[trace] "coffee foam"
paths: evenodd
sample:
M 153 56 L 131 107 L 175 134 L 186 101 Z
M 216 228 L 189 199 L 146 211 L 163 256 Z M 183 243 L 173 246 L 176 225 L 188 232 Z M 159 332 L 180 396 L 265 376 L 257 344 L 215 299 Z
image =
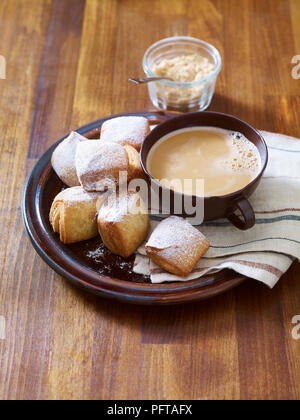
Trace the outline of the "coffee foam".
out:
M 255 145 L 247 139 L 240 133 L 232 133 L 230 136 L 230 140 L 232 143 L 232 155 L 230 159 L 222 161 L 223 166 L 231 168 L 233 171 L 241 173 L 249 172 L 257 173 L 259 170 L 261 165 L 261 161 L 259 153 Z

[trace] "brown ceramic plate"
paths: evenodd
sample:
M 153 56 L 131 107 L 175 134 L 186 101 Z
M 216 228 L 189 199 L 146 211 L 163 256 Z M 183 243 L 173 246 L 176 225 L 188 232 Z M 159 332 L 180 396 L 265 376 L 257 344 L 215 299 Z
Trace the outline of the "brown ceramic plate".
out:
M 60 139 L 38 160 L 29 177 L 23 195 L 22 209 L 24 222 L 32 243 L 36 250 L 49 266 L 53 268 L 56 272 L 77 285 L 97 295 L 138 304 L 174 304 L 206 299 L 215 296 L 235 287 L 245 281 L 246 277 L 239 275 L 232 271 L 226 269 L 219 273 L 203 277 L 197 280 L 158 284 L 151 284 L 149 277 L 136 274 L 132 271 L 134 257 L 125 259 L 109 252 L 103 245 L 100 236 L 91 240 L 69 245 L 65 245 L 60 242 L 57 234 L 53 233 L 48 217 L 51 204 L 57 193 L 66 187 L 56 175 L 51 166 L 51 156 L 54 148 L 64 139 Z M 112 117 L 107 117 L 89 124 L 78 129 L 77 132 L 89 138 L 98 138 L 101 125 L 107 119 Z M 154 123 L 158 123 L 173 116 L 154 112 L 136 112 L 121 115 L 138 115 L 146 117 Z

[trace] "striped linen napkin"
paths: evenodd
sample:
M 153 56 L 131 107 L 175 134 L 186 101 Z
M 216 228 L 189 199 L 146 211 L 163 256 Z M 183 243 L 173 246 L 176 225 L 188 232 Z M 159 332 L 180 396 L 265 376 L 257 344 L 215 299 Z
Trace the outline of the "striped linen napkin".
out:
M 191 274 L 185 277 L 179 277 L 168 273 L 152 262 L 145 253 L 145 243 L 140 246 L 136 254 L 134 265 L 134 272 L 149 275 L 152 283 L 159 283 L 167 281 L 185 281 L 195 279 L 228 268 L 246 276 L 260 281 L 272 288 L 296 258 L 300 261 L 300 140 L 289 136 L 261 131 L 268 146 L 269 154 L 269 163 L 259 186 L 249 200 L 256 214 L 256 223 L 254 227 L 246 231 L 237 230 L 227 219 L 219 220 L 202 224 L 199 228 L 208 239 L 211 245 L 210 249 L 199 262 Z M 158 222 L 151 220 L 151 232 Z

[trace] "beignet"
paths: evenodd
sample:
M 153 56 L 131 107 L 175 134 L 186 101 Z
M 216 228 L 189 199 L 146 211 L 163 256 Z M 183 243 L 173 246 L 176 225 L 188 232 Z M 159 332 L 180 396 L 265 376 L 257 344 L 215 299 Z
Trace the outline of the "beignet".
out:
M 159 223 L 151 235 L 145 247 L 147 255 L 157 264 L 170 273 L 181 276 L 186 276 L 191 272 L 201 257 L 206 253 L 209 248 L 209 243 L 205 237 L 199 231 L 183 218 L 175 216 L 171 216 Z
M 76 132 L 73 132 L 56 147 L 52 155 L 51 161 L 53 169 L 61 180 L 67 185 L 71 187 L 80 185 L 80 183 L 77 176 L 75 164 L 75 155 L 78 144 L 83 141 L 88 140 Z
M 146 238 L 149 228 L 149 216 L 145 205 L 138 193 L 131 191 L 120 194 L 117 198 L 108 197 L 105 202 L 101 207 L 98 214 L 98 229 L 105 246 L 112 252 L 125 258 L 133 254 L 140 245 Z
M 138 178 L 145 178 L 145 175 L 142 168 L 140 163 L 139 154 L 136 149 L 129 145 L 125 145 L 123 146 L 127 153 L 128 159 L 128 181 Z
M 123 145 L 127 144 L 133 147 L 138 151 L 140 151 L 142 143 L 147 135 L 150 131 L 149 123 L 147 119 L 143 117 L 135 116 L 125 116 L 121 117 L 118 117 L 105 121 L 102 125 L 101 129 L 100 140 L 106 140 L 115 142 Z
M 63 190 L 55 197 L 50 210 L 49 220 L 54 232 L 59 233 L 61 241 L 66 244 L 86 240 L 98 235 L 97 222 L 97 212 L 103 201 L 105 193 L 90 193 L 85 191 L 81 186 L 77 186 Z
M 88 191 L 103 191 L 111 187 L 119 184 L 119 171 L 128 171 L 128 157 L 126 151 L 121 145 L 111 142 L 102 142 L 98 140 L 87 140 L 78 144 L 76 152 L 75 160 L 77 175 L 83 188 Z

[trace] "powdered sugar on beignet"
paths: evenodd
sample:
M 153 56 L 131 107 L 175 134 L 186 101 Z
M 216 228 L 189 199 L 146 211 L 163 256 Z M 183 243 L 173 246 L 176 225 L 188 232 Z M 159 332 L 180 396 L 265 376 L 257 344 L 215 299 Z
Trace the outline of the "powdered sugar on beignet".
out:
M 89 239 L 97 235 L 97 213 L 99 208 L 103 203 L 103 199 L 106 193 L 89 193 L 79 186 L 80 187 L 71 187 L 60 192 L 55 198 L 51 206 L 49 217 L 50 222 L 54 231 L 60 234 L 60 240 L 64 243 L 73 243 Z
M 61 180 L 67 185 L 71 187 L 80 185 L 80 183 L 77 176 L 75 164 L 75 156 L 77 147 L 80 142 L 87 140 L 86 138 L 74 131 L 56 147 L 52 155 L 51 161 L 53 169 Z
M 119 184 L 119 172 L 128 171 L 128 157 L 126 152 L 121 145 L 111 142 L 103 142 L 99 140 L 88 140 L 79 144 L 76 151 L 75 161 L 77 174 L 82 187 L 88 191 L 103 191 L 111 187 Z
M 101 218 L 107 222 L 119 222 L 123 220 L 128 214 L 146 214 L 148 218 L 148 211 L 146 207 L 144 202 L 141 197 L 137 192 L 133 191 L 124 191 L 119 193 L 116 195 L 107 195 L 105 202 L 105 206 L 104 204 L 99 211 L 99 218 Z
M 64 190 L 61 191 L 55 198 L 55 200 L 64 200 L 65 204 L 68 205 L 73 205 L 77 203 L 80 203 L 84 201 L 92 201 L 102 196 L 103 194 L 104 193 L 96 192 L 90 192 L 86 191 L 80 186 L 75 186 L 77 187 L 68 188 Z
M 145 239 L 147 235 L 149 227 L 149 216 L 144 202 L 137 192 L 130 191 L 125 193 L 125 191 L 115 196 L 112 194 L 109 196 L 98 212 L 98 229 L 105 246 L 112 252 L 125 258 L 130 256 L 140 245 Z
M 118 117 L 105 121 L 102 126 L 101 131 L 100 140 L 111 141 L 123 145 L 127 144 L 133 147 L 139 151 L 144 140 L 147 135 L 150 131 L 149 123 L 147 119 L 143 117 L 133 116 L 126 116 L 122 117 Z
M 190 273 L 203 254 L 209 249 L 209 243 L 202 233 L 181 217 L 172 216 L 159 223 L 151 235 L 145 247 L 147 254 L 154 262 L 173 274 L 184 276 Z

